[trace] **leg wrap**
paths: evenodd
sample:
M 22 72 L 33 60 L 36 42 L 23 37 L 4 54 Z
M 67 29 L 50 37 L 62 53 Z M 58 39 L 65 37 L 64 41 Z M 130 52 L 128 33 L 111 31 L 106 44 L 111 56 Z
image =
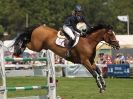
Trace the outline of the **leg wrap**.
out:
M 96 70 L 99 75 L 99 78 L 103 87 L 105 88 L 106 86 L 104 78 L 103 79 L 102 73 L 98 66 L 96 66 Z
M 102 85 L 100 81 L 98 73 L 96 71 L 92 71 L 90 72 L 96 80 L 97 86 L 100 88 L 102 88 Z

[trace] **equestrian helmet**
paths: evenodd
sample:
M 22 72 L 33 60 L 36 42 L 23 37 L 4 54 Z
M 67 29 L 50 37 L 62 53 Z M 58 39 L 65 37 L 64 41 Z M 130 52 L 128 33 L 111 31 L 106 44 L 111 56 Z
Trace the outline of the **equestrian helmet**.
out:
M 76 5 L 74 10 L 76 11 L 74 12 L 82 12 L 82 8 L 81 5 Z

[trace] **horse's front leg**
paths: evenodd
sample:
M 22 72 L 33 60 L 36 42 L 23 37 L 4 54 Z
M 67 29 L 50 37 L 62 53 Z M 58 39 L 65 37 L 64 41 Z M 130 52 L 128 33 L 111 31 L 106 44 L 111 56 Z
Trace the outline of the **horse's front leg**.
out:
M 89 71 L 95 79 L 98 87 L 100 88 L 100 93 L 103 93 L 105 91 L 105 87 L 102 81 L 103 80 L 104 82 L 104 79 L 101 79 L 100 75 L 98 74 L 96 70 L 92 70 L 90 71 Z
M 99 78 L 104 89 L 105 91 L 106 85 L 106 84 L 101 71 L 99 67 L 97 65 L 96 67 L 96 71 L 99 75 Z M 92 64 L 95 65 L 97 64 Z
M 96 70 L 96 65 L 92 64 L 94 65 L 91 64 L 89 60 L 83 60 L 82 63 L 92 75 L 95 79 L 98 87 L 100 88 L 100 93 L 104 92 L 105 90 L 105 89 L 102 84 L 100 78 L 100 77 Z

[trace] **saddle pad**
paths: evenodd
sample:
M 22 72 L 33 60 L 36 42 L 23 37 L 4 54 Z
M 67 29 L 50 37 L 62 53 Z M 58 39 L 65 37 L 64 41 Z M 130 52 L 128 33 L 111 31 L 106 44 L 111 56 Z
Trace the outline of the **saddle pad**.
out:
M 55 42 L 56 44 L 62 47 L 65 47 L 65 39 L 68 39 L 64 36 L 61 36 L 60 34 L 60 30 L 57 35 L 57 38 Z M 79 40 L 79 35 L 78 37 L 77 35 L 76 40 L 73 46 L 73 47 L 77 44 Z

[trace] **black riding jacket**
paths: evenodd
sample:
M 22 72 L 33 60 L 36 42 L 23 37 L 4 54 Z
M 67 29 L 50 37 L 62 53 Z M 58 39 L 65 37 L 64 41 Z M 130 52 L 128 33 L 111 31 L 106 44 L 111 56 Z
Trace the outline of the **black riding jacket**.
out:
M 65 21 L 64 24 L 72 29 L 73 32 L 76 31 L 80 33 L 80 29 L 79 31 L 76 27 L 77 23 L 81 22 L 85 22 L 85 24 L 89 27 L 87 28 L 91 28 L 90 23 L 89 25 L 84 16 L 80 16 L 80 21 L 78 21 L 76 16 L 72 15 L 70 16 L 68 16 Z

